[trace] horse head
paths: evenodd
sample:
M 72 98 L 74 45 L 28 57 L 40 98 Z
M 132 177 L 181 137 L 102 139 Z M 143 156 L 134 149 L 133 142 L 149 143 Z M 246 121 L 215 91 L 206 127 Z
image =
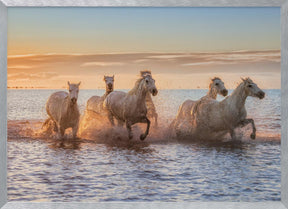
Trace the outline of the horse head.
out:
M 114 90 L 114 75 L 112 76 L 104 76 L 104 77 L 103 81 L 104 80 L 106 84 L 106 91 L 110 93 L 111 92 Z
M 209 86 L 209 89 L 211 89 L 215 90 L 216 93 L 221 95 L 225 97 L 226 95 L 227 97 L 228 91 L 225 87 L 224 83 L 220 78 L 216 77 L 212 79 L 211 78 L 211 82 Z
M 72 103 L 75 104 L 76 104 L 78 98 L 79 88 L 79 87 L 81 83 L 80 81 L 78 84 L 73 84 L 68 81 L 68 85 L 69 95 L 70 98 Z
M 148 91 L 154 96 L 156 96 L 158 92 L 157 87 L 156 89 L 155 81 L 152 77 L 151 74 L 145 74 L 147 75 L 143 76 L 143 80 L 144 86 L 147 90 Z
M 265 96 L 265 95 L 264 91 L 259 88 L 250 78 L 244 78 L 246 79 L 240 78 L 242 79 L 245 90 L 245 92 L 247 96 L 258 97 L 259 99 L 263 99 Z

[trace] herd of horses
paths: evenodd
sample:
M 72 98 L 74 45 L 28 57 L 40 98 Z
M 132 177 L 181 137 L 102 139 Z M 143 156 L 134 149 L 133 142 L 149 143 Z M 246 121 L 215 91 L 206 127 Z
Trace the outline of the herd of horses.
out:
M 175 134 L 178 139 L 220 139 L 229 132 L 232 140 L 236 140 L 235 128 L 243 127 L 251 123 L 252 127 L 251 139 L 256 139 L 256 129 L 253 118 L 246 118 L 247 114 L 245 107 L 245 101 L 248 96 L 255 97 L 262 99 L 265 97 L 265 93 L 249 78 L 242 79 L 242 81 L 232 93 L 227 97 L 228 91 L 225 87 L 224 83 L 220 78 L 216 77 L 211 80 L 208 93 L 197 101 L 191 100 L 187 100 L 182 103 L 175 118 L 169 126 L 169 131 Z M 104 76 L 104 80 L 106 84 L 106 93 L 102 96 L 92 96 L 87 102 L 86 111 L 92 111 L 108 118 L 112 126 L 115 126 L 115 119 L 117 122 L 117 126 L 126 126 L 129 140 L 133 138 L 132 125 L 139 123 L 144 123 L 147 125 L 144 133 L 140 135 L 140 139 L 144 140 L 149 133 L 150 125 L 150 120 L 154 117 L 156 128 L 158 125 L 158 115 L 151 96 L 156 96 L 158 92 L 151 71 L 140 71 L 140 77 L 135 83 L 134 88 L 127 92 L 118 91 L 114 91 L 114 76 Z M 49 117 L 43 125 L 52 124 L 54 131 L 58 133 L 62 139 L 67 128 L 72 128 L 73 137 L 76 138 L 79 125 L 80 115 L 77 103 L 80 83 L 76 84 L 72 84 L 68 82 L 69 92 L 61 91 L 53 93 L 46 102 L 46 111 Z M 217 100 L 217 94 L 226 97 L 221 101 Z

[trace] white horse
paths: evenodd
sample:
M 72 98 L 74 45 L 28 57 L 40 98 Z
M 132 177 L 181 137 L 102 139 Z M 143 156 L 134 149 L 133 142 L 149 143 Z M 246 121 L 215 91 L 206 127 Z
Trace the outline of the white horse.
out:
M 143 140 L 146 138 L 149 132 L 150 125 L 150 121 L 147 117 L 146 96 L 150 92 L 153 96 L 157 95 L 158 91 L 155 85 L 155 81 L 150 75 L 146 75 L 136 81 L 134 88 L 127 93 L 119 91 L 114 91 L 107 96 L 104 102 L 104 106 L 108 112 L 108 117 L 112 125 L 114 126 L 114 116 L 118 120 L 118 124 L 121 125 L 126 122 L 126 127 L 128 131 L 129 140 L 133 138 L 131 127 L 133 124 L 140 123 L 147 123 L 147 127 L 145 133 L 140 135 L 140 139 Z
M 154 118 L 155 120 L 155 125 L 157 128 L 158 124 L 158 114 L 157 114 L 155 106 L 152 99 L 151 94 L 147 94 L 146 97 L 147 114 L 147 116 L 149 119 Z M 152 74 L 151 71 L 146 70 L 144 71 L 140 71 L 140 75 L 141 77 L 145 77 L 148 73 L 152 78 Z
M 218 94 L 223 96 L 225 97 L 226 95 L 227 97 L 228 91 L 225 87 L 224 83 L 220 78 L 216 77 L 212 79 L 209 85 L 209 90 L 205 96 L 200 99 L 200 100 L 213 99 L 215 100 L 216 99 Z M 191 111 L 196 101 L 190 100 L 186 100 L 179 108 L 177 116 L 178 119 L 181 120 L 188 116 L 189 117 Z
M 183 120 L 189 120 L 191 115 L 191 110 L 196 109 L 194 106 L 195 105 L 197 101 L 189 100 L 185 100 L 179 108 L 178 111 L 176 118 L 171 124 L 170 127 L 173 129 L 177 129 L 179 124 L 182 123 Z M 224 97 L 227 96 L 228 92 L 226 88 L 225 87 L 224 83 L 220 78 L 216 77 L 212 79 L 209 85 L 209 90 L 206 95 L 201 98 L 200 99 L 200 100 L 213 99 L 215 100 L 216 99 L 218 94 L 224 96 Z
M 189 121 L 190 129 L 188 133 L 189 137 L 200 139 L 215 138 L 221 137 L 227 133 L 230 133 L 232 140 L 236 140 L 235 128 L 239 127 L 243 127 L 251 123 L 253 131 L 250 136 L 252 140 L 256 138 L 256 128 L 253 119 L 246 119 L 247 113 L 245 107 L 245 101 L 248 96 L 257 97 L 262 100 L 265 96 L 265 93 L 249 78 L 245 78 L 247 79 L 242 79 L 242 83 L 240 83 L 230 96 L 226 97 L 223 101 L 219 102 L 216 100 L 203 100 L 198 102 L 198 107 L 196 111 L 191 112 L 191 120 Z M 178 129 L 181 130 L 181 125 Z
M 105 99 L 114 89 L 114 75 L 112 76 L 104 76 L 104 80 L 106 84 L 106 91 L 104 95 L 100 97 L 101 96 L 93 96 L 87 101 L 86 110 L 96 112 L 94 113 L 102 114 L 103 112 L 103 103 Z
M 69 89 L 69 93 L 65 92 L 66 91 L 61 91 L 53 93 L 49 98 L 46 103 L 46 111 L 49 117 L 44 123 L 43 126 L 48 124 L 51 120 L 54 124 L 55 131 L 60 132 L 61 137 L 63 138 L 66 129 L 71 127 L 72 129 L 73 137 L 76 138 L 79 122 L 80 113 L 79 112 L 77 102 L 79 90 L 79 87 L 81 82 L 77 84 L 70 84 L 70 82 L 68 82 Z

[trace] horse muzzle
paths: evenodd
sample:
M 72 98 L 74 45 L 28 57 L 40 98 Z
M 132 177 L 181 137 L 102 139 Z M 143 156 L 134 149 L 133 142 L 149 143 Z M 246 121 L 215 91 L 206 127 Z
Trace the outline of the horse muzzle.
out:
M 77 103 L 77 99 L 76 98 L 72 98 L 71 101 L 74 105 L 75 104 Z
M 152 91 L 152 95 L 155 96 L 158 94 L 158 90 L 157 89 L 153 89 Z
M 226 89 L 225 89 L 221 91 L 221 93 L 224 97 L 227 96 L 228 92 Z
M 262 91 L 260 91 L 257 95 L 259 99 L 263 99 L 265 97 L 265 93 Z

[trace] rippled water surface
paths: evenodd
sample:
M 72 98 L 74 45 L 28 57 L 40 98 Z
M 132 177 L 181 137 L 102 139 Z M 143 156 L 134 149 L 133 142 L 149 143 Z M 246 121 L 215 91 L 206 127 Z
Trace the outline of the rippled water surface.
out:
M 151 133 L 143 143 L 137 138 L 141 128 L 134 127 L 136 137 L 130 142 L 122 138 L 117 141 L 113 141 L 109 139 L 100 142 L 96 140 L 83 138 L 78 140 L 68 140 L 62 141 L 52 138 L 39 137 L 38 132 L 46 116 L 45 109 L 45 101 L 54 90 L 8 90 L 8 197 L 10 201 L 139 201 L 269 201 L 280 200 L 280 90 L 265 90 L 267 97 L 263 100 L 249 98 L 246 103 L 248 115 L 255 119 L 258 139 L 254 142 L 248 138 L 252 129 L 244 128 L 242 141 L 237 142 L 181 143 L 164 135 L 169 123 L 177 113 L 178 106 L 187 98 L 197 99 L 205 94 L 206 90 L 160 90 L 158 96 L 153 98 L 160 118 L 160 129 L 152 128 Z M 85 102 L 92 95 L 96 94 L 100 95 L 104 92 L 100 90 L 81 90 L 79 97 L 80 110 L 84 113 Z

